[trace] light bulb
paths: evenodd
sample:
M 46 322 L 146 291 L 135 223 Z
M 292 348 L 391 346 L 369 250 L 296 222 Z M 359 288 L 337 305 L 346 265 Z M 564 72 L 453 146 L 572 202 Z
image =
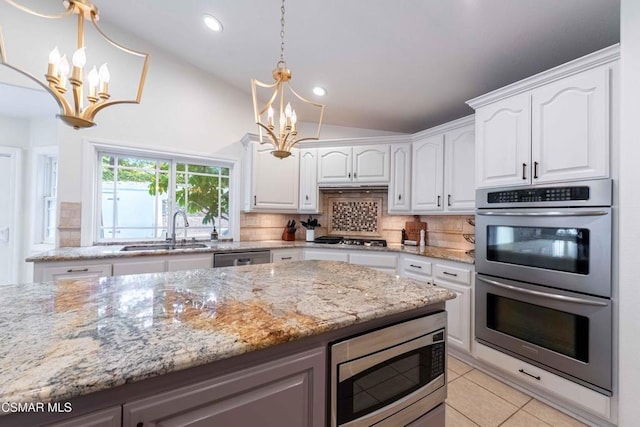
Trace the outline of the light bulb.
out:
M 72 59 L 73 66 L 78 68 L 82 68 L 85 66 L 86 62 L 86 57 L 85 48 L 83 47 L 81 48 L 80 48 L 73 54 Z
M 292 124 L 295 125 L 297 121 L 297 116 L 295 110 L 292 111 L 291 120 Z
M 98 72 L 95 66 L 93 66 L 87 77 L 88 78 L 88 82 L 91 88 L 94 88 L 98 86 L 99 82 L 99 77 Z
M 99 77 L 101 82 L 104 83 L 109 83 L 110 79 L 110 74 L 106 63 L 102 65 L 101 65 L 99 69 Z
M 268 120 L 269 119 L 273 119 L 274 113 L 274 111 L 272 107 L 270 105 L 267 111 Z
M 70 69 L 70 65 L 66 55 L 63 55 L 59 62 L 59 69 L 60 75 L 64 77 L 68 77 Z
M 49 63 L 55 65 L 57 65 L 59 62 L 61 58 L 60 53 L 57 46 L 50 52 L 49 57 Z
M 287 118 L 290 118 L 292 113 L 292 109 L 290 103 L 287 103 L 286 107 L 285 108 L 285 114 Z

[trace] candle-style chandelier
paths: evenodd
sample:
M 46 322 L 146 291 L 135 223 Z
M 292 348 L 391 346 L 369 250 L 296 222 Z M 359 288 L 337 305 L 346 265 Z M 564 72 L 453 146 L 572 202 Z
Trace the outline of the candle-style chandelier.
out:
M 88 0 L 65 0 L 63 4 L 66 10 L 58 15 L 47 15 L 36 12 L 19 4 L 12 0 L 4 1 L 23 11 L 38 17 L 52 19 L 64 18 L 74 14 L 77 15 L 77 49 L 73 55 L 70 64 L 66 55 L 61 55 L 57 45 L 49 54 L 47 71 L 45 75 L 46 81 L 42 81 L 28 72 L 10 64 L 7 60 L 1 30 L 0 34 L 0 63 L 5 65 L 28 77 L 46 89 L 56 100 L 60 107 L 60 113 L 58 117 L 65 123 L 77 129 L 95 126 L 94 118 L 99 111 L 111 105 L 127 103 L 140 103 L 148 67 L 149 54 L 132 50 L 116 43 L 104 34 L 96 24 L 99 19 L 98 8 Z M 110 100 L 109 86 L 110 74 L 106 62 L 98 68 L 94 65 L 86 76 L 85 82 L 86 49 L 84 43 L 84 26 L 85 20 L 90 20 L 100 36 L 113 46 L 129 54 L 144 58 L 141 74 L 135 99 Z M 71 102 L 65 97 L 69 84 L 71 91 Z M 85 87 L 87 106 L 84 99 Z
M 291 72 L 287 67 L 284 58 L 285 12 L 285 1 L 282 0 L 281 11 L 281 48 L 280 59 L 272 73 L 276 83 L 266 84 L 255 79 L 251 79 L 255 120 L 259 128 L 259 139 L 260 143 L 270 142 L 274 148 L 273 155 L 279 158 L 285 158 L 291 155 L 291 149 L 296 143 L 306 140 L 318 140 L 324 112 L 324 105 L 307 100 L 298 94 L 290 84 Z M 295 109 L 295 103 L 300 101 L 303 103 L 320 109 L 317 132 L 315 136 L 298 137 L 298 119 Z M 257 86 L 273 90 L 267 103 L 261 107 L 258 100 Z M 277 109 L 278 118 L 276 129 L 274 103 Z M 288 95 L 285 90 L 285 85 L 288 90 L 293 96 Z M 265 140 L 263 132 L 267 133 L 268 139 Z M 289 98 L 285 103 L 285 97 Z

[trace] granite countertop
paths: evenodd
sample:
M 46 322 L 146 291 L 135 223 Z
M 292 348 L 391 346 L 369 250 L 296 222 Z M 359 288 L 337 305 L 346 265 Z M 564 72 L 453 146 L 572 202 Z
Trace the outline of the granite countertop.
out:
M 54 282 L 2 286 L 0 298 L 0 377 L 0 401 L 23 402 L 44 402 L 64 400 L 144 379 L 205 364 L 245 353 L 455 298 L 454 292 L 408 279 L 395 277 L 367 268 L 341 262 L 327 261 L 299 261 L 295 262 L 89 279 L 65 279 Z
M 145 256 L 170 255 L 201 253 L 229 252 L 240 251 L 263 250 L 295 248 L 319 248 L 333 250 L 360 250 L 390 252 L 399 252 L 472 264 L 476 261 L 473 256 L 467 254 L 465 250 L 428 246 L 421 249 L 419 246 L 407 246 L 399 244 L 390 244 L 386 247 L 373 247 L 310 243 L 302 241 L 290 241 L 272 240 L 268 241 L 236 242 L 220 243 L 213 245 L 207 243 L 208 247 L 202 248 L 176 249 L 172 250 L 136 251 L 121 251 L 123 245 L 112 245 L 60 248 L 33 255 L 27 258 L 26 262 L 49 262 L 83 260 L 110 258 L 127 258 Z

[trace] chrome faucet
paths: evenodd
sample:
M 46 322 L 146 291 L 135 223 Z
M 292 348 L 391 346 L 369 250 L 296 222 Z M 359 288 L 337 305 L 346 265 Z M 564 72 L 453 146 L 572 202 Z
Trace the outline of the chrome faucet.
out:
M 170 246 L 171 249 L 175 249 L 176 243 L 176 218 L 179 213 L 183 216 L 185 227 L 189 227 L 189 225 L 186 214 L 184 210 L 176 210 L 173 216 L 172 223 L 172 233 L 171 237 Z

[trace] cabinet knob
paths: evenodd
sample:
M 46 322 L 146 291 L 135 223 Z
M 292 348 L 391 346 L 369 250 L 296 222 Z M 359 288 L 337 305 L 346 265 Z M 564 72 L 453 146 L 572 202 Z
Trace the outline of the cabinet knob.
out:
M 351 172 L 348 173 L 348 178 L 351 178 Z
M 307 200 L 309 200 L 309 196 L 307 195 L 305 195 L 305 200 L 309 201 Z
M 354 174 L 354 179 L 357 178 L 357 174 L 355 171 L 354 173 L 353 176 Z
M 401 201 L 402 200 L 402 196 L 400 193 L 398 196 L 398 200 Z

